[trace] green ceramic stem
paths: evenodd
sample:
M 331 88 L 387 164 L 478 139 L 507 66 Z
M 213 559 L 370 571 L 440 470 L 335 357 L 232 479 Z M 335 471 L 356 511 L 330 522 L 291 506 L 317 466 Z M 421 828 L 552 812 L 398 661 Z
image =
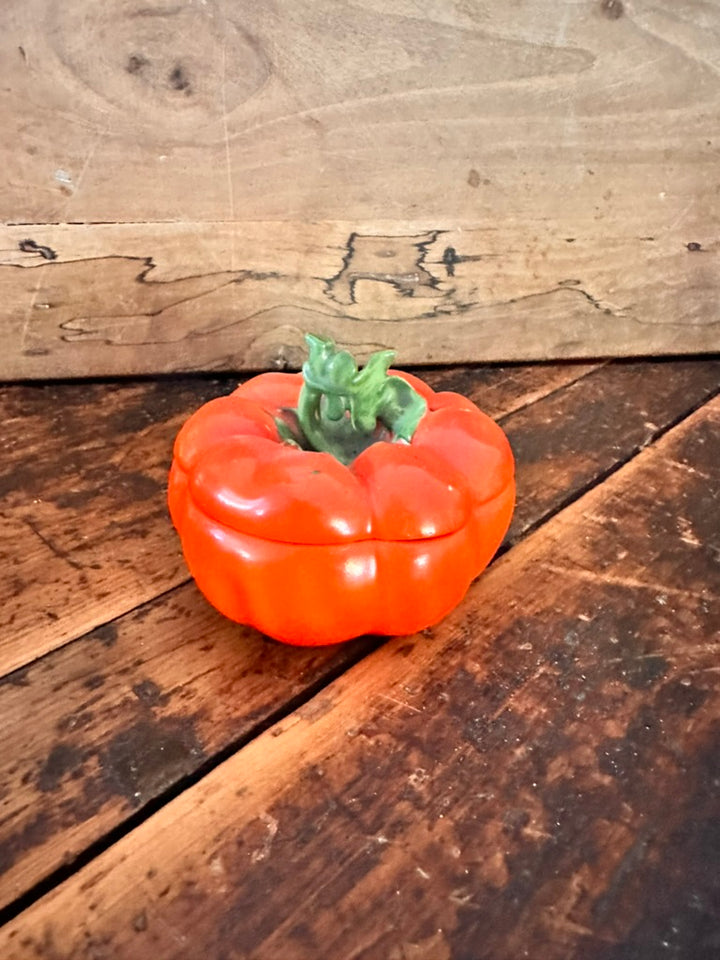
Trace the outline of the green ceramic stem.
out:
M 303 366 L 304 383 L 299 398 L 297 418 L 304 437 L 312 449 L 329 453 L 347 465 L 363 450 L 378 440 L 401 441 L 409 442 L 427 408 L 426 401 L 404 379 L 387 373 L 394 356 L 394 351 L 384 350 L 373 354 L 364 368 L 360 371 L 351 353 L 337 349 L 332 341 L 308 334 L 309 357 Z

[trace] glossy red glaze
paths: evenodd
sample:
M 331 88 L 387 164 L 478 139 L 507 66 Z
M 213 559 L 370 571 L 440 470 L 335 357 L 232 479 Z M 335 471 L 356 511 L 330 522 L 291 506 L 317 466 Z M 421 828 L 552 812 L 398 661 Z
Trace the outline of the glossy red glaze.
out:
M 510 522 L 514 501 L 514 464 L 508 441 L 500 428 L 463 396 L 434 392 L 416 377 L 397 372 L 426 398 L 429 407 L 410 443 L 379 442 L 371 446 L 346 467 L 327 453 L 303 451 L 281 442 L 273 421 L 281 408 L 296 406 L 303 378 L 295 374 L 264 374 L 250 380 L 228 397 L 207 403 L 188 420 L 178 435 L 169 486 L 169 505 L 191 573 L 210 602 L 231 619 L 247 623 L 280 640 L 301 645 L 331 644 L 365 633 L 394 634 L 415 632 L 443 618 L 458 602 L 498 548 Z

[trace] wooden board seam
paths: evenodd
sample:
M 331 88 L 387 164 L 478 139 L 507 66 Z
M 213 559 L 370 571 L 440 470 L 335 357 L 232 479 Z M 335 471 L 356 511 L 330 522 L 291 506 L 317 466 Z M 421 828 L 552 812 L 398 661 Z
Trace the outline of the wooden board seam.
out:
M 312 714 L 312 703 L 339 679 L 345 680 L 351 671 L 389 641 L 377 639 L 368 650 L 364 648 L 358 651 L 357 659 L 343 665 L 286 703 L 275 713 L 270 715 L 245 735 L 217 752 L 191 774 L 183 778 L 128 819 L 91 844 L 73 860 L 58 868 L 0 911 L 0 924 L 10 922 L 44 896 L 50 893 L 74 873 L 111 847 L 153 816 L 158 810 L 193 787 L 240 751 L 252 743 L 262 734 L 297 714 L 300 708 L 307 708 L 308 716 Z M 679 430 L 701 410 L 709 406 L 720 393 L 720 388 L 704 403 L 697 405 L 693 411 L 679 419 L 655 439 L 671 443 L 674 433 Z M 611 471 L 608 476 L 641 466 L 646 457 L 658 456 L 654 440 L 627 460 L 616 470 Z M 598 484 L 594 483 L 570 503 L 552 514 L 552 518 L 571 507 L 577 507 L 588 496 L 596 495 Z M 519 555 L 531 550 L 537 531 L 533 531 L 514 546 Z M 504 552 L 502 559 L 503 566 L 511 563 L 514 550 L 510 548 Z
M 685 418 L 673 428 L 667 432 L 660 447 L 654 446 L 643 449 L 632 462 L 632 466 L 628 468 L 635 472 L 642 469 L 646 461 L 664 457 L 666 448 L 671 445 L 676 434 L 684 436 L 686 431 L 692 429 L 692 424 L 688 422 L 697 416 L 698 412 L 711 408 L 712 400 L 701 406 L 691 417 Z M 313 710 L 311 701 L 308 708 L 303 711 L 303 716 L 298 716 L 295 722 L 301 725 L 300 730 L 301 744 L 303 736 L 303 726 L 306 733 L 315 723 L 320 724 L 324 729 L 329 721 L 328 712 L 321 704 L 319 710 Z M 221 789 L 218 785 L 220 774 L 215 771 L 220 768 L 215 768 L 209 775 L 213 782 L 206 786 L 206 796 L 200 798 L 200 804 L 193 809 L 198 810 L 202 804 L 213 792 Z M 371 658 L 367 657 L 364 662 L 364 666 L 359 664 L 354 667 L 335 682 L 346 688 L 353 683 L 352 673 L 356 670 L 368 669 Z M 518 556 L 522 551 L 523 557 L 523 562 L 528 563 L 528 554 L 531 559 L 535 548 L 534 538 L 528 538 L 518 550 Z M 294 750 L 298 744 L 288 742 L 282 743 L 275 737 L 274 742 L 278 744 L 279 760 L 288 759 L 288 750 Z M 261 793 L 272 789 L 271 779 L 260 777 L 258 783 L 257 790 Z M 262 747 L 256 740 L 248 749 L 248 763 L 252 765 L 252 759 Z M 511 570 L 512 559 L 506 558 L 502 564 L 506 571 Z M 600 492 L 596 490 L 593 495 L 592 500 L 602 499 Z M 180 808 L 187 812 L 188 804 L 187 798 Z M 580 508 L 576 503 L 575 514 L 583 515 Z M 290 765 L 281 764 L 280 769 L 287 770 L 291 769 Z M 272 728 L 268 728 L 267 736 L 274 737 Z M 226 783 L 234 782 L 232 778 L 227 778 Z M 289 728 L 285 728 L 280 734 L 287 733 Z M 675 461 L 668 457 L 666 462 L 670 463 Z M 292 757 L 297 760 L 297 756 L 293 752 Z M 144 830 L 144 824 L 137 829 Z M 53 893 L 48 893 L 47 897 L 52 897 Z M 103 875 L 98 875 L 95 879 L 99 879 Z M 251 765 L 248 769 L 256 769 Z M 614 491 L 610 491 L 610 498 Z M 165 816 L 162 812 L 158 816 Z M 233 762 L 229 759 L 226 763 Z M 236 795 L 242 797 L 242 793 Z M 506 573 L 506 577 L 511 575 Z
M 78 641 L 106 628 L 135 610 L 157 602 L 160 598 L 189 583 L 191 578 L 187 574 L 177 582 L 151 597 L 147 598 L 140 604 L 119 609 L 108 619 L 95 624 L 91 629 L 78 634 L 69 636 L 56 646 L 51 647 L 39 657 L 34 657 L 32 663 L 43 659 L 54 651 Z M 535 393 L 531 399 L 516 406 L 511 405 L 500 415 L 496 417 L 497 423 L 504 424 L 511 417 L 555 395 L 573 384 L 577 384 L 607 364 L 600 363 L 589 369 L 583 368 L 576 378 L 564 381 L 548 390 Z M 11 677 L 15 674 L 19 675 L 27 666 L 28 662 L 20 664 L 7 673 L 0 672 L 0 679 Z M 47 543 L 51 551 L 57 555 L 55 545 L 46 539 L 42 541 Z M 170 529 L 170 520 L 168 516 L 167 524 Z

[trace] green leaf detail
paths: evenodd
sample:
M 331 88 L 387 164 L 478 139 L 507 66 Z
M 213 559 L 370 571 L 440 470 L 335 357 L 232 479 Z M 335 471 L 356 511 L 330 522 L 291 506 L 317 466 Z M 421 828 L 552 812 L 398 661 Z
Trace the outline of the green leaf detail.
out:
M 344 350 L 338 350 L 333 341 L 308 334 L 309 357 L 303 367 L 304 384 L 301 390 L 297 413 L 298 425 L 309 448 L 330 453 L 347 465 L 361 452 L 373 443 L 380 441 L 410 441 L 427 407 L 425 400 L 404 379 L 389 374 L 388 370 L 395 355 L 392 350 L 382 350 L 372 355 L 361 371 L 351 354 Z M 283 429 L 278 428 L 284 440 L 289 432 L 288 441 L 304 446 L 292 432 L 283 420 Z

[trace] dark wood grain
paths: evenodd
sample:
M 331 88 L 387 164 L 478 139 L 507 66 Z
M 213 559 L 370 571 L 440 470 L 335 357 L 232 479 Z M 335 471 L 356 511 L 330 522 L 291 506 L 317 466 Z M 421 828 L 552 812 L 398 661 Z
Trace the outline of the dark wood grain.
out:
M 0 830 L 0 909 L 191 775 L 195 776 L 220 753 L 235 748 L 279 714 L 288 713 L 298 695 L 310 696 L 312 691 L 377 644 L 369 637 L 341 647 L 294 649 L 265 639 L 255 631 L 240 627 L 217 614 L 191 585 L 185 585 L 8 676 L 0 686 L 0 714 L 13 746 L 0 759 L 0 795 L 4 798 Z
M 81 384 L 5 387 L 0 394 L 0 442 L 4 448 L 0 479 L 0 563 L 7 575 L 0 580 L 0 676 L 18 667 L 176 585 L 188 576 L 165 510 L 164 496 L 172 440 L 184 418 L 199 404 L 229 389 L 226 381 L 188 380 L 171 383 L 117 384 Z
M 535 407 L 528 407 L 507 420 L 506 425 L 516 457 L 523 467 L 518 484 L 518 502 L 510 533 L 510 539 L 517 539 L 537 522 L 537 518 L 561 507 L 576 490 L 611 473 L 617 466 L 649 444 L 670 425 L 711 396 L 720 386 L 720 360 L 691 361 L 630 361 L 616 363 L 597 369 L 588 377 L 552 394 Z
M 284 648 L 225 620 L 210 609 L 190 583 L 156 599 L 6 677 L 0 689 L 0 713 L 13 748 L 0 758 L 0 792 L 5 796 L 0 831 L 0 906 L 4 906 L 179 785 L 187 778 L 196 776 L 292 705 L 294 697 L 306 697 L 374 646 L 372 639 L 332 650 L 310 652 Z M 648 415 L 656 431 L 674 420 L 718 386 L 720 363 L 680 361 L 657 366 L 650 363 L 614 364 L 592 370 L 546 368 L 436 371 L 426 375 L 436 389 L 459 389 L 496 413 L 515 405 L 520 408 L 502 420 L 518 455 L 519 517 L 510 534 L 509 544 L 606 473 L 634 455 L 648 438 Z M 592 404 L 591 423 L 587 429 L 588 404 Z
M 90 957 L 197 957 L 382 960 L 409 956 L 431 960 L 487 960 L 655 957 L 671 943 L 675 957 L 712 957 L 720 922 L 716 866 L 718 801 L 720 602 L 717 531 L 720 400 L 707 405 L 500 559 L 474 586 L 459 610 L 422 637 L 393 639 L 329 686 L 325 691 L 235 755 L 2 930 L 0 946 L 7 960 Z
M 430 229 L 417 224 L 360 222 L 247 224 L 28 224 L 0 229 L 0 298 L 4 303 L 5 354 L 0 358 L 0 377 L 5 380 L 291 368 L 303 364 L 306 330 L 332 338 L 364 360 L 376 349 L 394 348 L 406 364 L 466 363 L 711 353 L 720 350 L 720 337 L 714 311 L 718 249 L 709 212 L 693 232 L 697 246 L 688 248 L 689 226 L 678 216 L 675 223 L 651 225 L 644 211 L 617 236 L 588 217 L 570 220 L 554 228 L 541 217 L 529 241 L 526 211 L 510 224 L 490 221 L 462 226 L 435 221 Z M 699 209 L 706 185 L 692 199 Z M 660 202 L 660 214 L 667 217 L 670 203 Z M 48 259 L 27 241 L 57 257 Z
M 241 630 L 213 612 L 190 584 L 141 604 L 188 578 L 165 508 L 164 484 L 173 436 L 183 418 L 205 399 L 232 390 L 233 380 L 5 388 L 3 396 L 10 450 L 4 480 L 6 516 L 17 521 L 18 536 L 6 545 L 18 590 L 6 603 L 7 626 L 0 647 L 4 669 L 21 661 L 0 686 L 0 714 L 15 746 L 0 761 L 0 792 L 5 796 L 0 830 L 0 908 L 211 760 L 218 751 L 228 750 L 273 716 L 373 645 L 364 641 L 333 651 L 300 652 L 264 642 L 254 631 Z M 424 376 L 438 389 L 461 389 L 496 417 L 529 405 L 588 374 L 597 367 L 584 365 L 541 366 L 427 371 Z M 120 501 L 124 475 L 116 467 L 130 456 L 137 465 L 135 485 L 148 488 L 149 496 Z M 78 619 L 96 628 L 73 644 Z M 41 536 L 57 547 L 35 556 Z
M 4 341 L 0 377 L 19 378 L 253 368 L 297 359 L 304 329 L 333 334 L 343 343 L 407 348 L 406 363 L 468 362 L 703 352 L 720 349 L 717 304 L 718 255 L 717 132 L 720 116 L 720 11 L 715 0 L 526 0 L 495 4 L 362 0 L 283 0 L 280 16 L 254 0 L 127 0 L 111 4 L 4 0 L 0 52 L 0 221 L 0 286 Z
M 88 8 L 79 0 L 32 10 L 20 0 L 6 0 L 0 76 L 4 182 L 0 186 L 0 217 L 17 224 L 96 224 L 121 234 L 124 225 L 164 228 L 166 238 L 185 230 L 200 252 L 225 223 L 251 221 L 296 222 L 307 230 L 319 221 L 390 219 L 397 229 L 409 221 L 418 233 L 432 223 L 499 225 L 510 235 L 505 248 L 528 260 L 528 275 L 542 258 L 541 232 L 572 238 L 563 228 L 579 221 L 598 226 L 597 261 L 612 260 L 616 240 L 639 222 L 659 232 L 714 224 L 714 128 L 720 109 L 720 86 L 713 67 L 720 16 L 712 2 L 668 0 L 547 5 L 536 0 L 486 11 L 466 2 L 442 8 L 405 4 L 379 8 L 376 2 L 285 0 L 282 18 L 247 0 L 148 6 L 144 0 Z
M 238 381 L 232 377 L 218 380 L 175 380 L 122 384 L 76 384 L 5 387 L 0 390 L 0 445 L 3 449 L 0 485 L 0 564 L 7 574 L 0 581 L 0 677 L 188 579 L 186 569 L 165 508 L 165 489 L 173 439 L 183 420 L 207 399 L 230 392 Z M 587 374 L 592 365 L 546 365 L 540 366 L 456 370 L 454 376 L 430 371 L 429 378 L 450 387 L 464 385 L 491 416 L 501 417 Z

